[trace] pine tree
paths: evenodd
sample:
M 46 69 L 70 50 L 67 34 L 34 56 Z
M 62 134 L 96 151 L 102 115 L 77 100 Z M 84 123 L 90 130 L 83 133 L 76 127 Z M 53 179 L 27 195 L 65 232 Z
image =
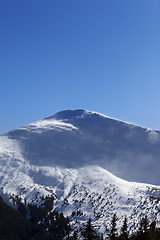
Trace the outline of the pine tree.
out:
M 114 214 L 112 220 L 111 221 L 111 225 L 108 235 L 110 240 L 116 240 L 117 238 L 117 230 L 116 226 L 117 218 L 116 214 Z
M 138 239 L 148 240 L 148 236 L 149 226 L 149 221 L 146 215 L 145 217 L 140 220 L 140 224 L 138 232 Z
M 150 224 L 149 233 L 149 239 L 156 240 L 158 240 L 159 239 L 158 234 L 158 232 L 156 228 L 156 221 L 155 220 Z
M 74 231 L 73 236 L 73 240 L 78 240 L 78 235 L 77 231 Z
M 127 218 L 125 215 L 125 217 L 122 228 L 121 229 L 120 240 L 128 240 L 129 239 L 128 226 L 127 222 Z
M 103 234 L 101 234 L 100 239 L 101 240 L 105 239 L 103 238 Z
M 89 218 L 86 224 L 84 231 L 81 232 L 83 233 L 81 233 L 84 239 L 85 240 L 96 240 L 97 239 L 97 235 L 96 232 L 93 227 L 91 223 L 91 218 Z

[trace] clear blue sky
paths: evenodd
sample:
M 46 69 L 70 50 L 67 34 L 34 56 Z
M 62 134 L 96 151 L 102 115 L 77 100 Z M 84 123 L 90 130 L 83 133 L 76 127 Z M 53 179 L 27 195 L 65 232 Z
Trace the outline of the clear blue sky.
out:
M 135 123 L 142 126 L 160 130 L 160 14 L 160 0 L 154 0 L 46 0 L 0 0 L 0 110 L 0 134 L 17 127 L 43 118 L 63 109 L 74 109 L 81 108 L 96 111 L 118 119 Z

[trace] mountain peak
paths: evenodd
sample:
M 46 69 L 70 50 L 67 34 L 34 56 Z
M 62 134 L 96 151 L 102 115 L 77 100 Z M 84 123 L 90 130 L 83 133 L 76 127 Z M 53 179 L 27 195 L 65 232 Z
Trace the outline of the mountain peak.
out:
M 114 119 L 105 116 L 98 113 L 81 109 L 76 110 L 67 110 L 61 111 L 45 119 L 20 128 L 7 133 L 6 136 L 15 143 L 16 142 L 19 148 L 23 158 L 27 160 L 31 164 L 38 166 L 73 168 L 79 169 L 77 168 L 92 165 L 97 165 L 109 171 L 119 177 L 130 181 L 143 182 L 154 184 L 160 184 L 159 177 L 159 170 L 160 164 L 159 160 L 160 150 L 160 132 L 152 131 Z
M 67 109 L 58 112 L 50 116 L 45 118 L 44 120 L 48 120 L 55 119 L 65 121 L 65 122 L 74 121 L 74 120 L 77 121 L 77 119 L 89 119 L 96 120 L 100 119 L 102 120 L 106 119 L 110 120 L 114 122 L 114 121 L 118 123 L 125 124 L 132 126 L 136 126 L 136 125 L 114 118 L 110 117 L 100 113 L 93 111 L 81 109 Z
M 91 114 L 95 114 L 94 112 L 86 110 L 80 109 L 66 109 L 68 110 L 63 110 L 52 115 L 44 119 L 53 119 L 51 118 L 58 119 L 62 119 L 66 120 L 66 119 L 70 120 L 71 119 L 82 118 L 86 115 L 89 114 L 87 115 Z
M 142 183 L 148 183 L 160 185 L 159 173 L 160 163 L 159 159 L 160 153 L 160 132 L 148 130 L 140 127 L 107 117 L 98 113 L 80 109 L 75 110 L 65 110 L 57 113 L 43 120 L 35 122 L 7 133 L 0 137 L 0 165 L 1 195 L 19 195 L 28 202 L 38 203 L 44 196 L 51 195 L 56 197 L 55 205 L 59 211 L 63 211 L 65 215 L 68 215 L 75 223 L 74 212 L 75 208 L 84 214 L 78 217 L 82 223 L 85 220 L 90 216 L 95 220 L 95 223 L 101 232 L 105 232 L 105 228 L 103 229 L 108 214 L 110 219 L 114 212 L 118 212 L 121 223 L 124 215 L 128 214 L 128 219 L 130 219 L 130 227 L 134 226 L 134 219 L 140 217 L 140 211 L 144 215 L 148 213 L 151 219 L 154 211 L 159 216 L 158 208 L 160 207 L 160 187 Z M 132 182 L 142 182 L 140 184 Z

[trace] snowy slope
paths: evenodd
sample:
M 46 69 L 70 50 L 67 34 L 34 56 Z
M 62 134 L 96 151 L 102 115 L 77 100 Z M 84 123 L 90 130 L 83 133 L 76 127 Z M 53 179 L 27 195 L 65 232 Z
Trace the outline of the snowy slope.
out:
M 119 218 L 120 225 L 126 214 L 130 220 L 130 227 L 135 226 L 137 217 L 141 214 L 147 214 L 151 219 L 155 217 L 159 218 L 160 206 L 160 187 L 152 185 L 134 182 L 144 182 L 160 185 L 159 174 L 160 160 L 159 162 L 160 150 L 160 132 L 146 129 L 103 116 L 97 113 L 81 110 L 67 110 L 58 113 L 48 118 L 17 129 L 0 136 L 0 174 L 1 188 L 0 193 L 7 200 L 9 195 L 19 195 L 28 202 L 33 202 L 38 204 L 41 200 L 41 196 L 52 195 L 56 196 L 55 207 L 59 210 L 70 216 L 74 225 L 76 220 L 83 222 L 87 220 L 90 215 L 92 217 L 96 226 L 100 231 L 104 232 L 107 222 L 111 219 L 112 215 L 116 212 Z M 111 172 L 124 179 L 123 180 L 109 173 Z M 135 181 L 129 183 L 127 180 Z
M 32 165 L 43 166 L 54 166 L 68 168 L 78 168 L 86 165 L 87 164 L 98 165 L 119 177 L 131 181 L 142 182 L 160 185 L 159 171 L 160 165 L 160 132 L 147 129 L 113 119 L 107 117 L 96 113 L 82 110 L 65 110 L 41 121 L 36 122 L 12 131 L 2 136 L 2 137 L 6 137 L 10 140 L 10 144 L 16 142 L 18 150 L 16 154 L 21 154 L 23 159 Z

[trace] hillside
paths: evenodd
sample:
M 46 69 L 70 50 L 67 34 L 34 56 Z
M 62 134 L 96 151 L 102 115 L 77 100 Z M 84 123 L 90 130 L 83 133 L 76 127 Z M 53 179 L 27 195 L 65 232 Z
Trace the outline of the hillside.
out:
M 147 214 L 152 221 L 155 217 L 159 220 L 160 208 L 160 189 L 159 170 L 160 164 L 159 160 L 160 148 L 160 132 L 143 128 L 101 115 L 97 113 L 81 110 L 66 110 L 53 115 L 43 120 L 24 126 L 0 136 L 0 174 L 1 188 L 0 193 L 8 203 L 10 195 L 18 195 L 27 202 L 38 204 L 41 202 L 42 196 L 53 195 L 55 198 L 55 207 L 59 212 L 63 211 L 65 215 L 70 217 L 73 226 L 77 226 L 87 221 L 88 217 L 92 217 L 93 223 L 100 232 L 104 232 L 107 224 L 116 212 L 119 219 L 119 228 L 126 214 L 130 220 L 129 226 L 131 231 L 136 227 L 137 221 L 143 215 Z
M 58 113 L 41 121 L 36 122 L 9 132 L 0 137 L 2 155 L 4 154 L 3 150 L 6 146 L 16 149 L 15 151 L 16 157 L 10 153 L 6 158 L 10 156 L 16 160 L 21 156 L 22 159 L 30 165 L 41 166 L 49 166 L 67 168 L 78 168 L 86 165 L 98 165 L 119 177 L 131 181 L 142 182 L 160 185 L 159 174 L 159 170 L 160 164 L 159 160 L 160 152 L 160 132 L 143 128 L 104 116 L 97 113 L 81 110 L 67 110 Z

